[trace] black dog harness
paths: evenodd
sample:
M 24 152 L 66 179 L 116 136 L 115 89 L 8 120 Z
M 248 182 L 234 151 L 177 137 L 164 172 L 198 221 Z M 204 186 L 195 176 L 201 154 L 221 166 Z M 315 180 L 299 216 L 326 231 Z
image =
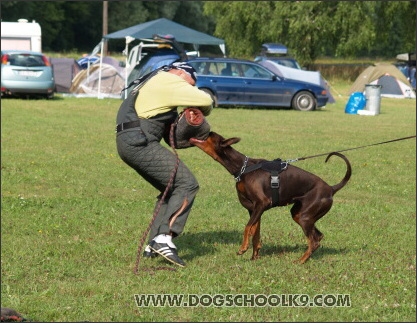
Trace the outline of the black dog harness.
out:
M 280 184 L 279 175 L 282 171 L 286 170 L 288 166 L 288 162 L 283 162 L 279 158 L 272 161 L 267 161 L 261 162 L 250 166 L 246 166 L 250 157 L 246 156 L 245 157 L 244 163 L 239 173 L 234 175 L 234 178 L 236 182 L 240 181 L 243 174 L 251 172 L 258 169 L 262 169 L 269 172 L 271 175 L 272 200 L 272 207 L 277 206 L 279 201 L 279 193 L 278 189 Z

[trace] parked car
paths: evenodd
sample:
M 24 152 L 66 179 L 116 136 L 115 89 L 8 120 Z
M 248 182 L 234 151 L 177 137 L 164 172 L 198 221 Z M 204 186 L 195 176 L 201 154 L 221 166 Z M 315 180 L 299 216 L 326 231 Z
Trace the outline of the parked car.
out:
M 281 44 L 277 43 L 266 43 L 262 45 L 260 55 L 255 57 L 254 61 L 259 62 L 265 60 L 270 60 L 279 64 L 280 65 L 296 69 L 302 69 L 302 68 L 296 59 L 288 55 L 288 51 L 287 47 Z
M 43 54 L 39 52 L 16 50 L 3 50 L 1 53 L 1 96 L 26 96 L 39 95 L 44 96 L 49 99 L 53 98 L 55 91 L 55 84 L 53 68 L 48 58 Z
M 215 106 L 239 106 L 280 107 L 291 108 L 301 111 L 311 111 L 317 108 L 325 106 L 328 100 L 327 92 L 326 88 L 307 82 L 289 79 L 279 76 L 268 69 L 253 61 L 229 58 L 195 58 L 187 61 L 196 69 L 198 76 L 196 86 L 210 94 L 213 99 Z

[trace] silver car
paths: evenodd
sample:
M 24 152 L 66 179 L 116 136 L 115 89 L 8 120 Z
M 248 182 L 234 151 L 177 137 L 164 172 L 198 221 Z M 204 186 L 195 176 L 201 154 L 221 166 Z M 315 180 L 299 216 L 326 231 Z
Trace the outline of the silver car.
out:
M 43 54 L 39 52 L 16 50 L 3 50 L 1 53 L 1 97 L 12 96 L 36 96 L 40 95 L 49 99 L 53 98 L 55 91 L 55 84 L 53 68 L 48 58 Z

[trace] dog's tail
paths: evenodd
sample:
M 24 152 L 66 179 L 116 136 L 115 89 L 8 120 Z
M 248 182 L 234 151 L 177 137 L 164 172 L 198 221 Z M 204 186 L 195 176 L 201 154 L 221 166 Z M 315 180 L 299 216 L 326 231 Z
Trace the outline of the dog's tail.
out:
M 345 186 L 349 180 L 352 174 L 352 172 L 351 165 L 349 161 L 343 154 L 337 152 L 333 152 L 329 154 L 326 159 L 325 162 L 327 162 L 332 155 L 335 155 L 343 159 L 345 162 L 347 166 L 347 170 L 345 175 L 341 182 L 337 184 L 332 186 L 333 194 L 334 194 Z

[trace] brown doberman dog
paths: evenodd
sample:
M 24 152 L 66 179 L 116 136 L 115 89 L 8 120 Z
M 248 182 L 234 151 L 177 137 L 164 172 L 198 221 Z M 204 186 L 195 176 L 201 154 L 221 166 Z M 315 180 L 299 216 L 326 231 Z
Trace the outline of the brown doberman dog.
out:
M 308 240 L 308 248 L 302 257 L 297 260 L 301 263 L 305 263 L 319 246 L 323 235 L 314 224 L 332 208 L 334 194 L 345 186 L 351 177 L 352 171 L 350 163 L 344 155 L 336 152 L 331 153 L 327 156 L 326 161 L 333 155 L 338 156 L 344 160 L 347 166 L 346 174 L 340 183 L 331 186 L 317 176 L 300 168 L 278 160 L 270 162 L 264 159 L 257 159 L 249 158 L 235 149 L 231 145 L 239 142 L 240 138 L 232 138 L 226 139 L 215 132 L 211 132 L 206 140 L 190 139 L 190 143 L 198 147 L 226 168 L 235 177 L 237 194 L 240 202 L 249 212 L 250 218 L 245 228 L 242 243 L 237 254 L 241 255 L 246 252 L 249 247 L 249 240 L 252 236 L 253 252 L 251 260 L 258 259 L 261 246 L 260 230 L 261 218 L 263 212 L 273 207 L 294 204 L 291 209 L 291 214 L 294 221 L 299 224 Z M 280 165 L 278 172 L 270 173 Z

